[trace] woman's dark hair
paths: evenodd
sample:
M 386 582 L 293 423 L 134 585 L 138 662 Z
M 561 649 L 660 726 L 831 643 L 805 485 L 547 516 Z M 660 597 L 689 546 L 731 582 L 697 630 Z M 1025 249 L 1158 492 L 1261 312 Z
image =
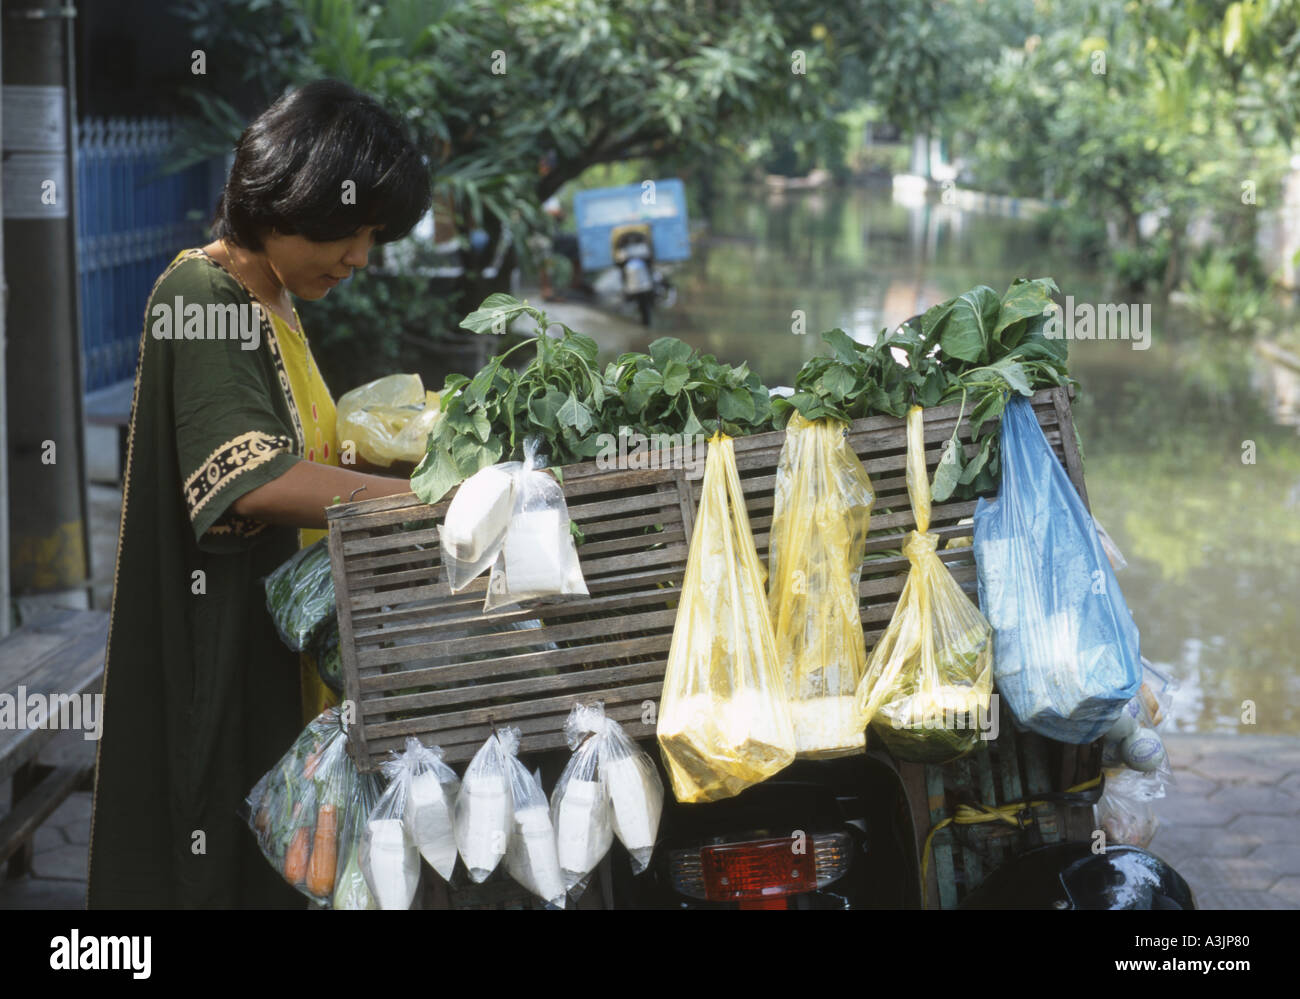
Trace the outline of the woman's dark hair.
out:
M 375 233 L 376 243 L 389 242 L 408 234 L 429 207 L 431 198 L 429 167 L 396 118 L 372 98 L 337 80 L 323 80 L 304 85 L 281 98 L 246 127 L 235 149 L 234 162 L 213 219 L 213 234 L 251 250 L 261 250 L 263 237 L 270 229 L 320 242 L 345 239 L 367 224 L 384 227 Z

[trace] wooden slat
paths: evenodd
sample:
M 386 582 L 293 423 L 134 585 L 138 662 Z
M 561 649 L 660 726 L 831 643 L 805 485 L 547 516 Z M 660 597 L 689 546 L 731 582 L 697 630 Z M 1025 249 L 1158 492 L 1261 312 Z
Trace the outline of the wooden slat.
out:
M 442 744 L 450 761 L 468 760 L 496 724 L 517 724 L 523 731 L 523 752 L 563 746 L 562 725 L 575 699 L 605 699 L 610 715 L 626 719 L 638 738 L 653 737 L 653 727 L 639 724 L 640 701 L 658 699 L 701 486 L 680 460 L 652 468 L 610 470 L 588 463 L 563 468 L 563 486 L 570 513 L 588 540 L 578 551 L 591 598 L 539 607 L 482 613 L 486 574 L 459 594 L 450 593 L 441 575 L 437 528 L 454 493 L 430 507 L 410 494 L 336 506 L 327 511 L 342 636 L 346 695 L 359 706 L 349 744 L 360 764 L 371 767 L 410 734 Z M 859 594 L 864 636 L 872 646 L 893 614 L 909 564 L 899 553 L 914 525 L 906 493 L 904 421 L 877 416 L 851 425 L 849 443 L 863 459 L 878 495 L 866 551 L 886 556 L 864 562 Z M 785 435 L 778 431 L 733 441 L 757 551 L 765 562 L 772 517 L 775 470 Z M 931 528 L 940 538 L 940 556 L 967 594 L 975 593 L 975 570 L 971 548 L 945 549 L 947 541 L 972 536 L 973 501 L 934 505 Z M 1033 409 L 1059 458 L 1069 467 L 1073 425 L 1051 391 L 1036 394 Z M 958 405 L 927 411 L 925 429 L 927 467 L 935 468 L 957 423 Z M 989 753 L 967 765 L 968 783 L 983 776 Z M 973 454 L 967 412 L 957 432 L 967 454 Z M 507 630 L 511 623 L 542 620 L 542 628 Z M 951 836 L 945 841 L 951 866 Z

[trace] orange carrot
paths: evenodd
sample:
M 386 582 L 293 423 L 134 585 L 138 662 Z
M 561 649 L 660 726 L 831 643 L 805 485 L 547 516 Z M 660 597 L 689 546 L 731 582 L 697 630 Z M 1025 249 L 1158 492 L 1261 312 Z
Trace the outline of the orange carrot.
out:
M 318 814 L 313 847 L 306 877 L 307 891 L 316 897 L 327 897 L 333 893 L 337 861 L 337 814 L 335 805 L 327 804 L 321 807 Z
M 284 875 L 289 884 L 296 885 L 301 884 L 306 876 L 309 857 L 309 829 L 305 826 L 301 826 L 296 829 L 292 840 L 286 853 L 284 868 Z

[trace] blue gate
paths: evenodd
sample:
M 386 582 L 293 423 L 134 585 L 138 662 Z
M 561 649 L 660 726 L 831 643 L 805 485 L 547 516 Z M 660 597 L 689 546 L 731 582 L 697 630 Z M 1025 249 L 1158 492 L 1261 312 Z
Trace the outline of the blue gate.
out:
M 85 392 L 133 379 L 146 302 L 154 281 L 179 250 L 205 242 L 205 228 L 214 206 L 209 163 L 200 163 L 176 173 L 163 174 L 173 134 L 173 124 L 163 119 L 87 119 L 78 124 L 76 163 L 79 197 L 76 224 Z

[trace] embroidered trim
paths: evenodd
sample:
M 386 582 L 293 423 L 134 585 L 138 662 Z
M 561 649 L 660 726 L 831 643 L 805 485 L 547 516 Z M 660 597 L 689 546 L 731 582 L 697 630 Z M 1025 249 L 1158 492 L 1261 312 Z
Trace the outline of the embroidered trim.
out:
M 293 441 L 282 435 L 274 435 L 256 431 L 250 431 L 222 445 L 210 455 L 184 484 L 184 493 L 191 520 L 195 518 L 211 498 L 238 476 L 265 463 L 278 454 L 292 453 Z
M 209 527 L 205 534 L 217 536 L 232 536 L 242 538 L 254 537 L 260 534 L 268 528 L 269 524 L 236 515 L 230 514 Z
M 297 449 L 294 453 L 300 457 L 304 455 L 306 448 L 306 438 L 292 391 L 287 371 L 273 326 L 270 320 L 271 311 L 268 305 L 262 301 L 235 275 L 203 250 L 196 251 L 203 260 L 216 267 L 238 284 L 251 301 L 259 305 L 261 340 L 267 345 L 273 361 L 284 399 L 297 440 Z

